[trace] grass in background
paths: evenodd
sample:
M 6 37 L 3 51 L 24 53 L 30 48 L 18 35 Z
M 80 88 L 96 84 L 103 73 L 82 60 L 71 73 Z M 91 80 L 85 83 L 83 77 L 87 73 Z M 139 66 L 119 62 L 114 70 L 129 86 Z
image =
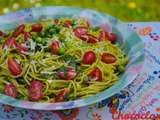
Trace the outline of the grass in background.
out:
M 18 10 L 26 8 L 36 7 L 45 6 L 69 6 L 76 6 L 85 8 L 89 8 L 97 10 L 102 12 L 107 13 L 120 19 L 124 21 L 159 21 L 160 19 L 160 13 L 159 0 L 0 0 L 0 14 L 8 13 L 9 12 Z

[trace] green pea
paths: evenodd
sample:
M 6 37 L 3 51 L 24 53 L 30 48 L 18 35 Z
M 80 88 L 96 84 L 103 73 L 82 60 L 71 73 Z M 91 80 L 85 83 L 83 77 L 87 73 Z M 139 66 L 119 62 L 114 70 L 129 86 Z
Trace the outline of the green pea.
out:
M 4 41 L 1 37 L 0 39 L 0 43 L 1 45 Z
M 123 67 L 125 66 L 120 66 L 122 65 L 118 66 L 118 70 L 121 72 L 123 72 L 125 68 Z
M 52 34 L 55 33 L 55 29 L 53 28 L 48 31 Z
M 44 37 L 45 36 L 45 32 L 41 32 L 41 36 Z
M 65 48 L 61 47 L 59 50 L 59 52 L 60 54 L 64 54 L 65 52 Z
M 42 43 L 42 38 L 40 37 L 39 37 L 35 40 L 37 41 L 35 42 Z
M 42 45 L 46 45 L 47 44 L 46 41 L 43 40 L 42 43 Z

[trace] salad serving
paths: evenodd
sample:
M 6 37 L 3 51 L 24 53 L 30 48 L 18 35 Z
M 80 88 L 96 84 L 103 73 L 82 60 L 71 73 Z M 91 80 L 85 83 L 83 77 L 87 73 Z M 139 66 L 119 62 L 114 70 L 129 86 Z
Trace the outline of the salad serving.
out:
M 88 97 L 96 94 L 114 85 L 119 79 L 120 74 L 125 70 L 125 67 L 128 61 L 128 59 L 120 46 L 116 44 L 117 34 L 108 32 L 97 26 L 95 27 L 91 26 L 85 19 L 67 18 L 61 18 L 55 19 L 43 20 L 37 23 L 31 23 L 21 24 L 17 26 L 15 30 L 5 32 L 0 30 L 0 93 L 17 99 L 24 100 L 32 101 L 51 102 L 61 102 L 73 100 Z

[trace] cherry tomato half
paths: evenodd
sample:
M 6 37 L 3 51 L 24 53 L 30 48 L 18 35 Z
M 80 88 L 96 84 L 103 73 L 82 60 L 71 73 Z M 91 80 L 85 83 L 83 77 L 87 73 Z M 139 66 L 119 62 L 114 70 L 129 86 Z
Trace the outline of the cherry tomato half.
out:
M 101 57 L 101 61 L 107 64 L 110 64 L 116 62 L 116 57 L 113 55 L 109 53 L 103 53 Z
M 96 54 L 92 51 L 87 51 L 83 56 L 83 60 L 82 58 L 83 64 L 93 64 L 96 60 Z
M 58 41 L 53 41 L 51 45 L 51 52 L 54 54 L 58 55 L 59 53 L 60 45 Z
M 43 96 L 43 83 L 37 80 L 32 80 L 29 87 L 29 96 L 31 100 L 35 101 L 39 101 Z
M 14 37 L 16 37 L 22 33 L 24 32 L 25 26 L 26 25 L 22 24 L 18 26 L 13 34 Z
M 96 37 L 92 35 L 87 33 L 87 34 L 82 35 L 78 38 L 82 39 L 82 40 L 87 42 L 88 43 L 95 43 L 99 41 L 100 40 Z
M 8 58 L 7 65 L 8 63 L 8 68 L 11 74 L 15 76 L 16 76 L 20 74 L 21 74 L 22 70 L 22 66 L 21 68 L 20 64 L 18 64 L 18 62 L 14 59 L 12 58 Z
M 5 84 L 4 87 L 4 94 L 11 97 L 16 98 L 18 95 L 17 89 L 15 85 L 13 84 Z
M 68 20 L 67 20 L 64 22 L 64 26 L 68 28 L 72 27 L 72 21 Z
M 31 39 L 31 34 L 28 32 L 24 32 L 24 40 L 27 41 L 30 37 Z
M 93 80 L 98 81 L 102 81 L 102 74 L 101 70 L 97 67 L 89 74 L 90 79 Z
M 69 94 L 70 90 L 69 88 L 63 88 L 65 89 L 61 90 L 55 98 L 55 102 L 63 102 L 66 96 Z
M 76 76 L 77 74 L 75 69 L 71 67 L 67 67 L 69 68 L 66 68 L 66 73 L 63 71 L 59 71 L 57 72 L 57 76 L 62 79 L 69 80 L 73 80 Z
M 21 52 L 28 52 L 26 51 L 30 50 L 21 44 L 16 44 L 16 49 Z
M 37 24 L 33 24 L 32 26 L 32 30 L 30 31 L 35 32 L 41 32 L 43 28 L 43 26 L 39 23 Z
M 5 42 L 2 48 L 7 48 L 15 46 L 16 42 L 17 41 L 13 38 L 8 38 Z
M 87 27 L 78 27 L 73 30 L 75 34 L 75 36 L 80 37 L 82 35 L 83 35 L 87 33 Z
M 110 33 L 105 31 L 101 31 L 99 37 L 99 39 L 100 41 L 106 39 L 104 40 L 109 40 L 111 42 L 115 42 L 117 39 L 117 35 L 114 33 Z

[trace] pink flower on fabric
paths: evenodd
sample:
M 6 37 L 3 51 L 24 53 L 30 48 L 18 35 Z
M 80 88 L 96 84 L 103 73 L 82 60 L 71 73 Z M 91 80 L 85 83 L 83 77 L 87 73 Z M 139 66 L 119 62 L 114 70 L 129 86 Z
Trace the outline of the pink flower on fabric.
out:
M 8 112 L 7 113 L 11 112 L 16 108 L 8 105 L 3 105 L 4 109 L 4 112 Z
M 150 26 L 146 26 L 148 27 L 144 27 L 139 30 L 139 35 L 144 36 L 148 35 L 151 31 L 152 33 L 152 27 Z
M 101 115 L 97 114 L 99 113 L 94 113 L 92 114 L 93 116 L 93 120 L 102 120 Z

